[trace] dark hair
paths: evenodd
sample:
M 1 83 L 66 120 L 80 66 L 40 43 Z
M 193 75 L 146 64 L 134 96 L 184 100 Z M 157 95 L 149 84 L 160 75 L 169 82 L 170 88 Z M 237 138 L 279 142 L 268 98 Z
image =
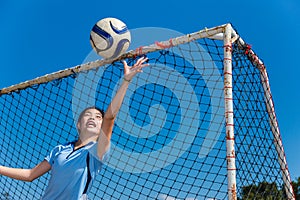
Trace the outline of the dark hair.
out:
M 102 117 L 104 117 L 104 113 L 105 114 L 103 110 L 95 106 L 91 106 L 86 108 L 80 113 L 78 120 L 78 123 L 80 121 L 86 111 L 90 109 L 95 109 L 99 111 L 101 113 Z

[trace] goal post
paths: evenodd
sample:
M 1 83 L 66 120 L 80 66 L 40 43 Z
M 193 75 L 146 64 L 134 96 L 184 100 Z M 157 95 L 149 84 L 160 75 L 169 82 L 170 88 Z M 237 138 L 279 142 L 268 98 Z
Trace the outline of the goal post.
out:
M 233 88 L 232 83 L 232 54 L 231 56 L 232 50 L 232 29 L 230 24 L 225 26 L 224 35 L 224 40 L 223 38 L 224 44 L 224 93 L 225 107 L 226 129 L 226 149 L 227 153 L 226 157 L 227 161 L 228 188 L 228 199 L 233 200 L 237 199 L 236 190 L 236 170 L 235 159 L 234 136 L 234 117 L 232 89 Z
M 72 141 L 78 137 L 75 124 L 77 117 L 81 110 L 93 104 L 105 110 L 119 86 L 123 71 L 121 60 L 126 59 L 129 66 L 141 56 L 147 55 L 150 66 L 146 68 L 132 80 L 117 118 L 113 131 L 111 153 L 101 172 L 95 179 L 89 193 L 90 199 L 158 199 L 163 200 L 176 199 L 228 199 L 233 200 L 256 199 L 295 199 L 271 92 L 267 71 L 265 65 L 255 52 L 241 37 L 230 23 L 211 28 L 206 28 L 197 32 L 160 41 L 147 46 L 142 46 L 126 53 L 116 60 L 95 60 L 2 89 L 0 91 L 0 142 L 1 148 L 0 165 L 22 168 L 32 167 L 41 162 L 54 146 Z M 46 188 L 50 174 L 46 175 L 31 183 L 23 183 L 0 175 L 0 194 L 7 199 L 39 199 Z

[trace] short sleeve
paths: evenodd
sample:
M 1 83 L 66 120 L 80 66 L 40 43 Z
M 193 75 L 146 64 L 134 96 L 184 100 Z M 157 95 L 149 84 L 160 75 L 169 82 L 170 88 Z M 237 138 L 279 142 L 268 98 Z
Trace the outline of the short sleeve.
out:
M 89 146 L 89 150 L 88 150 L 91 155 L 96 159 L 101 162 L 104 163 L 106 162 L 109 156 L 110 152 L 110 146 L 103 156 L 102 159 L 99 159 L 98 155 L 97 157 L 97 146 L 98 142 L 96 142 L 92 144 L 90 148 Z
M 101 159 L 97 156 L 97 145 L 98 143 L 96 142 L 91 145 L 88 150 L 89 151 L 89 155 L 87 156 L 90 156 L 89 162 L 90 170 L 92 177 L 95 177 L 96 174 L 100 173 L 101 170 L 104 162 L 108 159 L 110 150 L 108 149 Z
M 61 151 L 61 147 L 60 145 L 55 147 L 50 151 L 50 152 L 45 158 L 46 162 L 47 160 L 48 162 L 51 166 L 53 165 L 55 156 Z

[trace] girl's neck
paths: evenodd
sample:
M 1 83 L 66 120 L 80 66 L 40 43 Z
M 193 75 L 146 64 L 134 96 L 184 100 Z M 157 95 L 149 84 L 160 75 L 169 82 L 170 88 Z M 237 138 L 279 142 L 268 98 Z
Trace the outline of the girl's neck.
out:
M 86 145 L 91 142 L 96 141 L 97 141 L 97 137 L 99 136 L 94 136 L 96 137 L 82 138 L 81 137 L 76 141 L 74 146 L 75 150 L 81 147 Z

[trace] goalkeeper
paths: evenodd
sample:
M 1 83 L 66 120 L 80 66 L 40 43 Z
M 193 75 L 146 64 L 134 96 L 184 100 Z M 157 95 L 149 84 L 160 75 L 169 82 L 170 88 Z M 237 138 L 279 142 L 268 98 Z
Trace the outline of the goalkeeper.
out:
M 79 137 L 77 141 L 64 145 L 59 145 L 53 148 L 49 155 L 40 163 L 31 169 L 9 168 L 11 167 L 0 166 L 0 174 L 15 179 L 25 181 L 32 181 L 51 170 L 51 175 L 48 186 L 42 199 L 47 200 L 59 199 L 63 200 L 70 199 L 74 200 L 79 199 L 87 199 L 86 195 L 88 191 L 92 181 L 96 174 L 100 171 L 104 161 L 106 160 L 110 147 L 110 141 L 115 118 L 121 106 L 129 84 L 132 78 L 138 73 L 142 71 L 142 68 L 148 65 L 145 61 L 149 60 L 145 57 L 141 57 L 133 66 L 128 66 L 126 62 L 123 60 L 124 70 L 124 75 L 122 84 L 107 109 L 105 113 L 96 107 L 90 107 L 84 110 L 80 115 L 78 119 L 77 126 Z

